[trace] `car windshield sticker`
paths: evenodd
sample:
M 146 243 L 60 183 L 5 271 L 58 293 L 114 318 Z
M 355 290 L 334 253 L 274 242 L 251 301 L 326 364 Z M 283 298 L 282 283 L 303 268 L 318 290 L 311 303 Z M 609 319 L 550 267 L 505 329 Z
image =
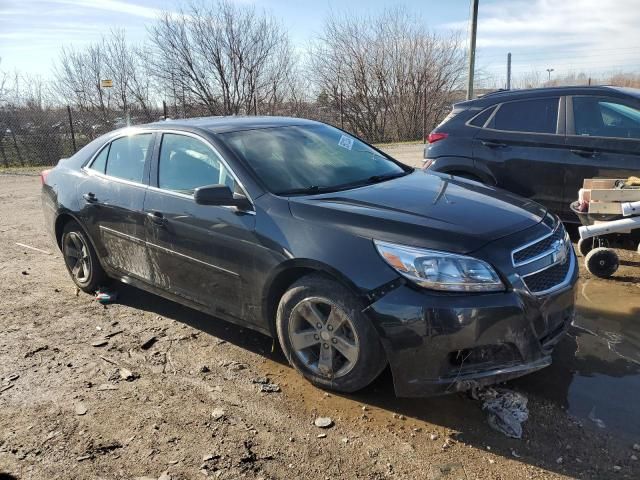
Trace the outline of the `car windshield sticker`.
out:
M 342 135 L 338 143 L 338 145 L 346 149 L 351 150 L 353 146 L 354 140 L 344 135 Z

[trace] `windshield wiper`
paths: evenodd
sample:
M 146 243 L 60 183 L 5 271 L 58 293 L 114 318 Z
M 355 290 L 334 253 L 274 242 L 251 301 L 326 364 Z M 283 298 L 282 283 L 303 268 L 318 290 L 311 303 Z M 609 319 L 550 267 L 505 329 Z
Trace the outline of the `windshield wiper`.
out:
M 335 191 L 335 187 L 324 187 L 313 185 L 308 187 L 297 188 L 276 192 L 277 195 L 284 195 L 309 194 L 323 193 L 326 192 Z
M 370 177 L 367 179 L 367 183 L 377 183 L 392 179 L 401 177 L 406 175 L 412 171 L 401 171 L 403 172 L 398 172 L 381 175 L 374 175 Z

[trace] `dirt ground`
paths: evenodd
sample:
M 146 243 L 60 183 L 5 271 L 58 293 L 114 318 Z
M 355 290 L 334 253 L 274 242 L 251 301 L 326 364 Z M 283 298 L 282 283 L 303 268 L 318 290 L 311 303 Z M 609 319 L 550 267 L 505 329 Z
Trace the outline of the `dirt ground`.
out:
M 640 441 L 571 414 L 568 406 L 543 392 L 557 389 L 547 373 L 536 374 L 544 386 L 538 389 L 525 378 L 514 385 L 529 397 L 530 418 L 524 425 L 523 440 L 509 439 L 489 427 L 480 404 L 461 394 L 427 399 L 395 399 L 389 372 L 357 395 L 334 395 L 312 387 L 291 369 L 270 339 L 122 284 L 117 286 L 119 302 L 104 307 L 87 294 L 77 293 L 48 234 L 44 231 L 37 177 L 0 175 L 0 434 L 0 479 L 130 479 L 139 477 L 156 479 L 245 478 L 389 479 L 640 478 L 640 464 L 632 444 Z M 630 281 L 620 283 L 627 303 L 638 294 L 637 266 L 629 259 L 619 274 Z M 611 279 L 595 290 L 608 292 L 596 301 L 605 313 L 615 281 Z M 313 424 L 317 416 L 330 416 L 335 426 L 322 430 Z M 263 392 L 265 380 L 280 387 L 278 392 Z M 611 308 L 616 321 L 627 318 L 625 309 L 615 317 L 618 305 Z M 638 423 L 640 417 L 634 415 L 625 422 Z M 636 321 L 640 309 L 633 305 Z

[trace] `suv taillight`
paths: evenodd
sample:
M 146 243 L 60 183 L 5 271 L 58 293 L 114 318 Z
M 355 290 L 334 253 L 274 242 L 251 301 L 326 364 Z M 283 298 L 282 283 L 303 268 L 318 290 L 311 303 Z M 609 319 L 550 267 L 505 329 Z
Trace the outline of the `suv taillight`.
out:
M 446 138 L 448 137 L 448 134 L 443 132 L 432 132 L 428 135 L 427 140 L 429 144 L 431 144 Z
M 46 182 L 47 177 L 51 170 L 52 169 L 45 169 L 47 170 L 43 170 L 40 174 L 41 185 L 44 185 Z

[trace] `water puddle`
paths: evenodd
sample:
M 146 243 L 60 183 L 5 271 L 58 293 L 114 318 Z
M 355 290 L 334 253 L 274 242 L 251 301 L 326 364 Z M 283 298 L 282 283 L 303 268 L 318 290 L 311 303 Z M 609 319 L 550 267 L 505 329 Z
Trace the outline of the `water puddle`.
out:
M 514 382 L 519 388 L 553 400 L 566 408 L 568 412 L 581 420 L 585 426 L 608 431 L 612 434 L 637 441 L 640 436 L 640 404 L 637 400 L 640 389 L 640 287 L 637 283 L 608 280 L 587 279 L 580 281 L 577 300 L 577 315 L 569 334 L 555 349 L 553 366 Z

